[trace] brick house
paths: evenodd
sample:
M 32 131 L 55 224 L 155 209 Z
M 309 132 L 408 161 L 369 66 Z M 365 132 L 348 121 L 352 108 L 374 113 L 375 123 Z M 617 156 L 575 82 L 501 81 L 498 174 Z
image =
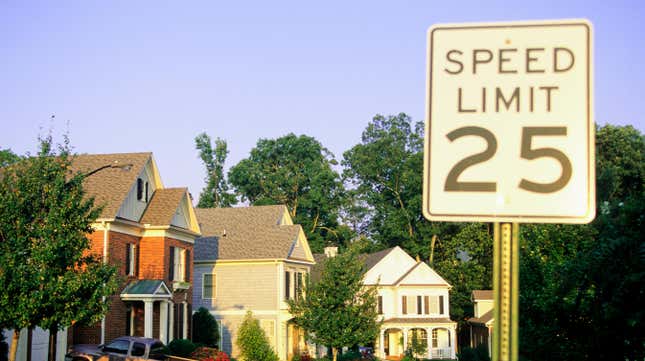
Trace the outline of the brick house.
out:
M 86 326 L 76 325 L 68 330 L 67 343 L 104 343 L 123 335 L 145 336 L 159 338 L 166 344 L 175 338 L 189 338 L 192 307 L 192 260 L 194 240 L 199 236 L 200 232 L 187 188 L 164 188 L 155 162 L 151 153 L 124 153 L 120 154 L 78 155 L 73 159 L 72 170 L 86 173 L 110 165 L 120 165 L 121 168 L 107 167 L 87 177 L 83 185 L 88 197 L 95 197 L 95 204 L 103 206 L 102 213 L 93 225 L 95 231 L 89 235 L 91 242 L 91 252 L 100 256 L 104 262 L 117 266 L 119 275 L 123 280 L 118 293 L 110 297 L 110 309 L 102 321 L 96 325 Z
M 304 331 L 291 322 L 292 316 L 288 311 L 287 300 L 302 296 L 304 281 L 314 262 L 307 240 L 300 225 L 294 225 L 287 209 L 284 205 L 226 208 L 196 209 L 203 236 L 195 241 L 195 259 L 194 308 L 206 307 L 220 324 L 221 349 L 236 358 L 240 354 L 235 343 L 239 327 L 246 312 L 250 310 L 259 321 L 280 360 L 288 360 L 306 350 Z

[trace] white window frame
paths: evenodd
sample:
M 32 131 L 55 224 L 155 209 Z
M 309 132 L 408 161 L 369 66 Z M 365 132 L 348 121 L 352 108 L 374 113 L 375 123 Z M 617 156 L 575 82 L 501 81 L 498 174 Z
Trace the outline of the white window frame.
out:
M 211 300 L 216 299 L 216 289 L 217 291 L 216 274 L 214 273 L 206 273 L 202 274 L 202 299 L 207 300 Z M 211 288 L 213 288 L 213 291 L 210 298 L 205 297 L 205 291 L 204 293 L 205 287 L 205 279 L 207 275 L 213 276 L 212 277 L 212 281 Z

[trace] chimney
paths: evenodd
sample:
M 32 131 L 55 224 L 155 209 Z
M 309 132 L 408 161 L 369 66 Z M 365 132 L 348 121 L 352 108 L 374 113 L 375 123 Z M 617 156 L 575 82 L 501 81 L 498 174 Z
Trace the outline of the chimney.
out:
M 338 252 L 338 247 L 325 247 L 324 249 L 324 253 L 327 258 L 331 258 L 336 256 Z

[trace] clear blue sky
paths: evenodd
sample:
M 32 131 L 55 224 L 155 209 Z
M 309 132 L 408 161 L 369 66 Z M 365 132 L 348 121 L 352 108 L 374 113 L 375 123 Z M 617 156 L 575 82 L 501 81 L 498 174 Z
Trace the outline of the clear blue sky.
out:
M 451 22 L 577 18 L 587 18 L 593 23 L 595 32 L 595 115 L 597 123 L 630 124 L 644 131 L 645 49 L 645 1 L 574 1 L 554 0 L 532 1 L 293 1 L 26 1 L 0 0 L 0 146 L 22 154 L 36 149 L 36 137 L 53 127 L 55 135 L 68 130 L 76 153 L 99 153 L 153 151 L 165 186 L 188 186 L 196 198 L 203 186 L 204 170 L 194 148 L 194 137 L 201 132 L 227 140 L 230 152 L 227 167 L 246 157 L 259 138 L 275 138 L 290 132 L 314 136 L 340 159 L 343 152 L 360 141 L 360 134 L 374 114 L 407 113 L 417 120 L 424 118 L 426 31 L 431 24 Z

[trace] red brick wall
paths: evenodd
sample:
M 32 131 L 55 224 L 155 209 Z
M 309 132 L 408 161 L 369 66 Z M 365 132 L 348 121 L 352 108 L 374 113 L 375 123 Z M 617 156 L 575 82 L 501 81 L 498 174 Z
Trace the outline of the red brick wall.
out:
M 167 260 L 168 256 L 167 255 L 168 252 L 165 248 L 164 238 L 160 237 L 142 237 L 140 243 L 140 253 L 139 276 L 140 279 L 150 279 L 167 280 L 166 277 L 168 265 Z

